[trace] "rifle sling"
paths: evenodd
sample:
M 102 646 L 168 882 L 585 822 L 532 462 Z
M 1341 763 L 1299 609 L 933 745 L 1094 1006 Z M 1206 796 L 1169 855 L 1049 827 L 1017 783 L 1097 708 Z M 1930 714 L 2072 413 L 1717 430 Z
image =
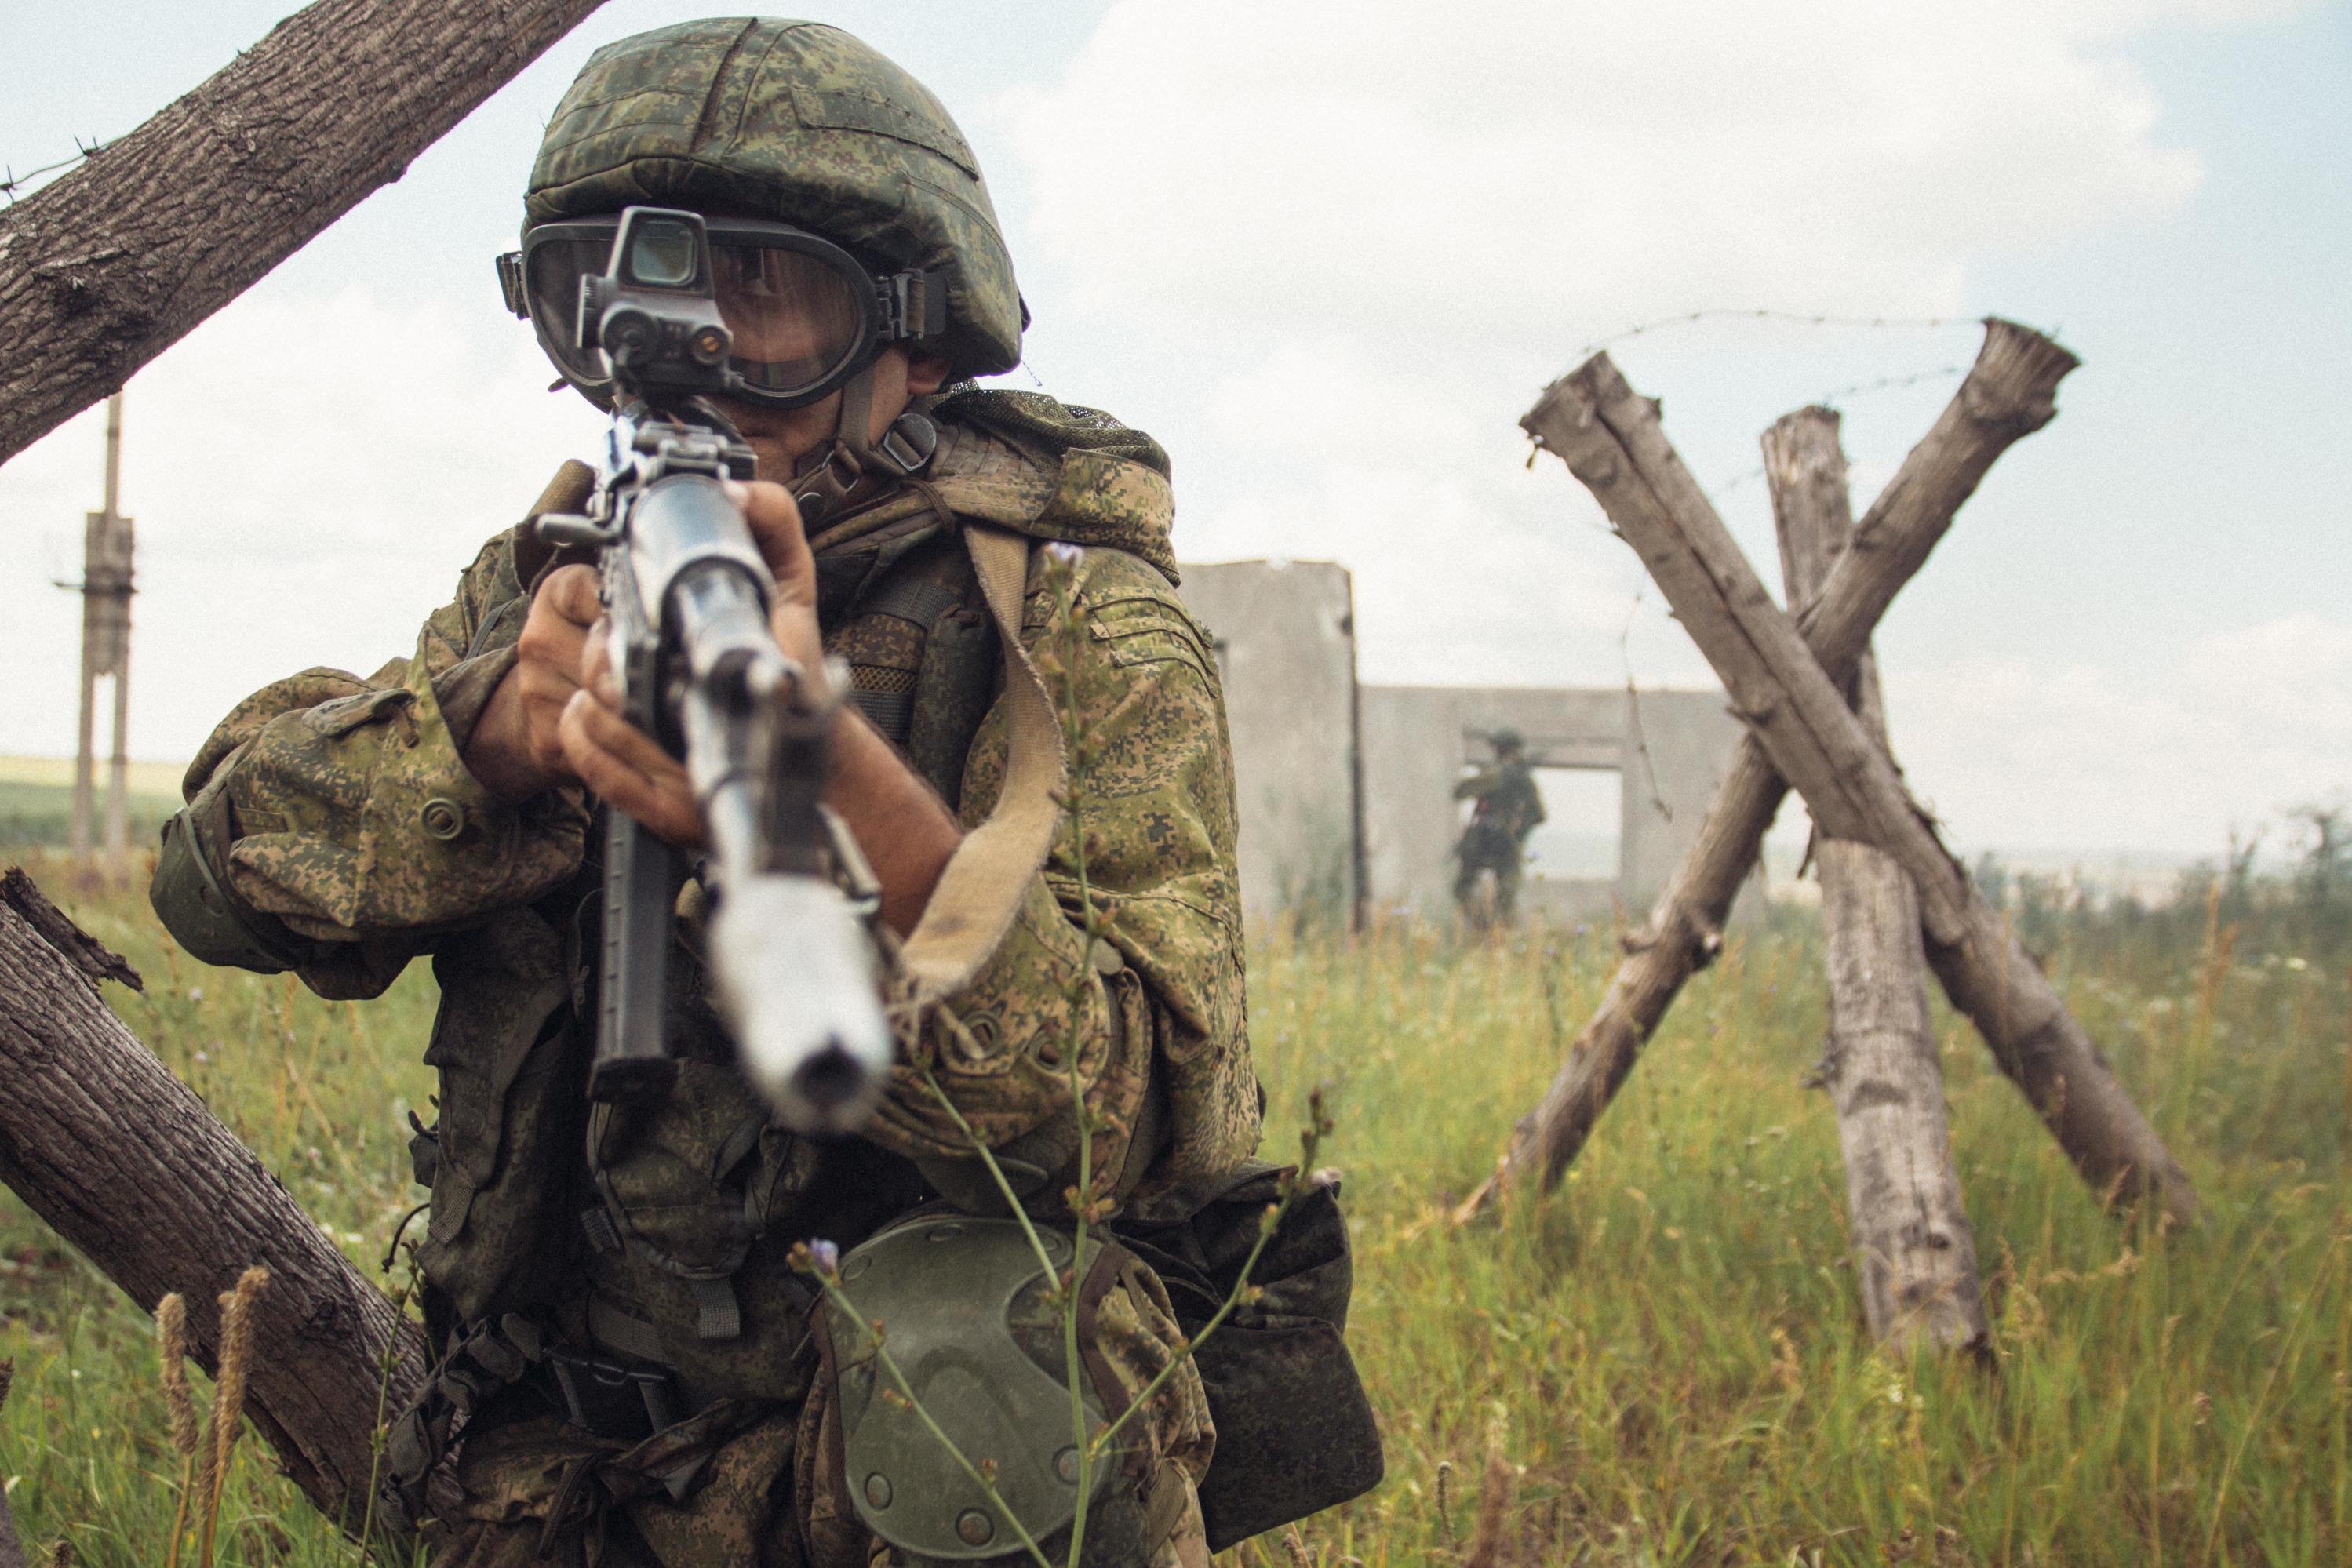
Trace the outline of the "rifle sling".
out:
M 1004 780 L 996 804 L 985 821 L 968 832 L 947 864 L 918 925 L 901 950 L 901 967 L 917 1005 L 942 999 L 965 987 L 1003 939 L 1037 870 L 1045 863 L 1058 822 L 1066 770 L 1059 719 L 1044 681 L 1019 639 L 1030 549 L 1023 535 L 966 522 L 964 537 L 1003 651 L 1008 754 Z

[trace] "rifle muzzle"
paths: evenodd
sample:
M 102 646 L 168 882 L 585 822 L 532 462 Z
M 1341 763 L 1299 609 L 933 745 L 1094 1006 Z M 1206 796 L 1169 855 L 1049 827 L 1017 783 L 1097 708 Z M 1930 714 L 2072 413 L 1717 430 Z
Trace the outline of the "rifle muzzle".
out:
M 832 883 L 812 876 L 766 873 L 729 880 L 709 926 L 707 953 L 727 1018 L 738 1042 L 742 1070 L 786 1126 L 802 1133 L 847 1133 L 862 1125 L 879 1097 L 895 1054 L 893 1039 L 877 993 L 870 943 L 846 897 Z

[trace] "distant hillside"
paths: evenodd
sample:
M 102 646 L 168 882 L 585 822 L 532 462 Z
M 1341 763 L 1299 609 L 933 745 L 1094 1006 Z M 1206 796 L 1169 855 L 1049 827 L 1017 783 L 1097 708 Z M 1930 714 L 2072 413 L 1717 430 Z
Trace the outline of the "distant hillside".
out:
M 0 845 L 64 846 L 68 840 L 74 761 L 68 758 L 0 756 Z M 152 845 L 162 821 L 180 806 L 178 786 L 185 763 L 133 760 L 129 766 L 129 818 L 132 847 L 142 849 Z M 102 831 L 107 768 L 100 762 L 94 807 L 99 819 L 96 831 Z

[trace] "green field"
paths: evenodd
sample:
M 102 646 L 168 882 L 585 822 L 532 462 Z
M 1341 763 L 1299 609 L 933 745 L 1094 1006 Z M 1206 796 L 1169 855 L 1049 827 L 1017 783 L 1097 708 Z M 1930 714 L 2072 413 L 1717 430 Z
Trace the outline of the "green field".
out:
M 0 845 L 61 847 L 68 842 L 74 760 L 65 758 L 0 756 Z M 127 812 L 131 843 L 135 851 L 152 847 L 162 821 L 178 809 L 181 764 L 134 761 L 129 766 Z M 93 807 L 93 833 L 102 834 L 108 764 L 100 760 Z
M 1563 1190 L 1487 1228 L 1454 1229 L 1444 1207 L 1483 1176 L 1510 1120 L 1534 1098 L 1608 979 L 1610 934 L 1465 949 L 1430 933 L 1276 940 L 1253 950 L 1252 1034 L 1272 1103 L 1270 1149 L 1289 1148 L 1309 1088 L 1332 1083 L 1360 1260 L 1353 1342 L 1386 1429 L 1389 1479 L 1374 1495 L 1302 1528 L 1318 1568 L 1457 1563 L 1465 1552 L 1490 1441 L 1519 1472 L 1500 1562 L 1525 1564 L 2352 1563 L 2351 948 L 2340 889 L 2234 889 L 2209 927 L 2201 907 L 2072 915 L 2026 897 L 2020 926 L 2202 1188 L 2210 1218 L 2187 1235 L 2102 1211 L 1963 1026 L 1938 1014 L 1957 1144 L 1995 1316 L 1997 1368 L 1879 1359 L 1867 1349 L 1843 1249 L 1843 1177 L 1828 1105 L 1801 1085 L 1824 1030 L 1818 936 L 1786 909 L 1691 986 Z M 371 1271 L 411 1193 L 404 1116 L 430 1089 L 417 1062 L 432 998 L 421 971 L 377 1004 L 320 1003 L 288 981 L 205 969 L 173 953 L 134 894 L 67 898 L 83 922 L 147 974 L 147 995 L 110 992 L 118 1009 Z M 149 1324 L 9 1197 L 0 1198 L 0 1355 L 16 1358 L 16 1393 L 0 1424 L 0 1475 L 30 1539 L 70 1536 L 82 1563 L 159 1562 L 173 1473 Z M 355 1560 L 248 1446 L 224 1526 L 224 1562 L 305 1565 Z M 1290 1563 L 1274 1541 L 1238 1561 Z

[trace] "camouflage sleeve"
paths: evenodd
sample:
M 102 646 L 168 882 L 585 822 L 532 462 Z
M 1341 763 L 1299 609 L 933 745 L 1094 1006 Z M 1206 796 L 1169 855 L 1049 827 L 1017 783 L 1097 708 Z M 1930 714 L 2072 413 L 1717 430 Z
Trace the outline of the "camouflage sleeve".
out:
M 511 665 L 528 601 L 515 578 L 508 535 L 488 543 L 461 577 L 455 599 L 427 618 L 412 657 L 393 661 L 365 679 L 323 667 L 270 685 L 238 706 L 212 734 L 183 783 L 224 886 L 254 915 L 290 936 L 303 978 L 329 996 L 375 995 L 435 935 L 538 896 L 578 865 L 587 811 L 577 796 L 562 790 L 516 807 L 490 793 L 464 766 L 460 755 L 491 693 Z
M 1500 775 L 1495 768 L 1487 768 L 1479 770 L 1459 780 L 1454 787 L 1453 798 L 1457 800 L 1484 799 L 1494 792 L 1500 781 Z
M 1208 639 L 1157 571 L 1118 550 L 1088 549 L 1076 570 L 1074 608 L 1035 591 L 1025 606 L 1024 638 L 1057 699 L 1074 705 L 1080 734 L 1064 828 L 1004 942 L 972 983 L 928 1024 L 922 1050 L 956 1107 L 991 1147 L 1002 1148 L 1068 1119 L 1068 1052 L 1100 1126 L 1092 1154 L 1098 1193 L 1113 1189 L 1156 1070 L 1169 1115 L 1170 1145 L 1153 1174 L 1177 1179 L 1223 1171 L 1255 1149 L 1260 1108 L 1245 1034 L 1233 779 L 1222 693 Z M 968 1145 L 918 1071 L 902 1066 L 868 1135 L 917 1158 L 955 1158 Z M 982 725 L 967 766 L 962 810 L 971 826 L 995 803 L 1006 760 L 1002 706 Z M 1089 942 L 1084 908 L 1090 895 L 1099 935 Z

